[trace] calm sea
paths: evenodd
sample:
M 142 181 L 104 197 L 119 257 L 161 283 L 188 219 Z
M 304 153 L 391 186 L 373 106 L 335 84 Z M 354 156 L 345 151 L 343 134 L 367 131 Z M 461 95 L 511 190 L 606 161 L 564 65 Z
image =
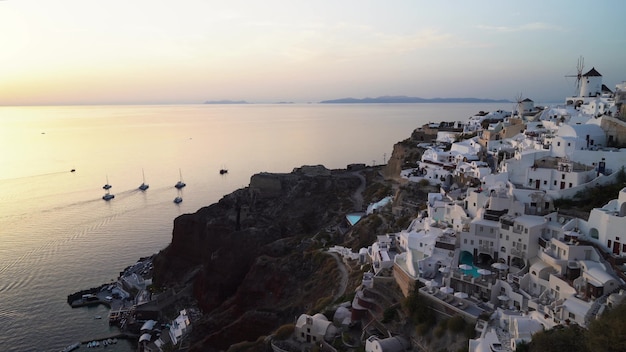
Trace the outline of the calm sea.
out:
M 224 195 L 247 185 L 252 174 L 260 172 L 289 172 L 296 166 L 320 164 L 333 168 L 343 168 L 350 163 L 382 164 L 390 157 L 393 144 L 408 137 L 413 129 L 427 122 L 464 120 L 479 110 L 511 109 L 513 104 L 445 104 L 325 105 L 315 104 L 263 105 L 245 105 L 83 106 L 41 107 L 0 107 L 0 351 L 56 351 L 76 341 L 92 339 L 114 332 L 105 319 L 94 319 L 95 315 L 108 316 L 105 307 L 71 309 L 65 301 L 68 294 L 116 279 L 119 272 L 139 258 L 156 253 L 170 242 L 173 219 L 180 214 L 193 212 L 217 201 Z M 181 176 L 187 185 L 180 193 L 184 201 L 177 205 L 172 202 L 179 193 L 173 186 Z M 108 203 L 101 199 L 107 178 L 115 198 Z M 130 344 L 121 342 L 107 349 L 111 351 L 132 351 Z M 137 190 L 144 176 L 150 188 L 144 192 Z M 228 175 L 219 175 L 220 168 L 228 168 Z

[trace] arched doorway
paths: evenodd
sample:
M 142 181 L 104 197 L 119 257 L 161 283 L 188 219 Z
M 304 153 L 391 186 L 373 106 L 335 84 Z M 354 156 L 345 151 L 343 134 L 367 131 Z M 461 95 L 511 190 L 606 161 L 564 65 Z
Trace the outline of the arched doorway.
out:
M 595 228 L 591 228 L 589 232 L 590 237 L 595 239 L 599 239 L 599 233 L 597 229 Z

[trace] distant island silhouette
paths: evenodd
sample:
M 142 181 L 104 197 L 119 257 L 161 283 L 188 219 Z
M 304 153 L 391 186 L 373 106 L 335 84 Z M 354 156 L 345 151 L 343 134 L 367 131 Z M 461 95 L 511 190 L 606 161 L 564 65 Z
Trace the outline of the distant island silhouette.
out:
M 205 101 L 204 104 L 248 104 L 248 102 L 241 100 L 236 100 L 238 101 L 232 100 L 217 100 L 215 101 Z
M 402 96 L 379 96 L 381 97 L 371 98 L 367 97 L 362 99 L 350 98 L 345 98 L 320 101 L 321 104 L 343 104 L 358 103 L 360 104 L 365 103 L 511 103 L 511 101 L 504 99 L 497 100 L 493 99 L 467 98 L 426 98 Z

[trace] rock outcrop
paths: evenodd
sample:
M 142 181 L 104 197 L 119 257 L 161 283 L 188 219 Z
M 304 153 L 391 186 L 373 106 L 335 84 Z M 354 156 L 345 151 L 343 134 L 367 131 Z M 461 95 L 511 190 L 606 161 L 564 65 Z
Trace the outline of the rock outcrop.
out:
M 252 177 L 249 187 L 238 190 L 224 197 L 217 203 L 191 214 L 185 214 L 175 219 L 171 244 L 154 258 L 155 271 L 154 280 L 156 285 L 167 286 L 184 285 L 187 277 L 193 284 L 193 291 L 203 313 L 203 319 L 193 327 L 192 350 L 202 351 L 225 350 L 235 342 L 256 340 L 259 336 L 268 334 L 281 324 L 293 322 L 294 316 L 313 308 L 316 302 L 329 301 L 339 286 L 337 266 L 333 258 L 317 250 L 313 238 L 323 232 L 327 236 L 341 236 L 336 227 L 343 219 L 345 214 L 354 210 L 352 200 L 363 179 L 347 171 L 331 171 L 319 166 L 296 169 L 290 174 L 259 174 Z

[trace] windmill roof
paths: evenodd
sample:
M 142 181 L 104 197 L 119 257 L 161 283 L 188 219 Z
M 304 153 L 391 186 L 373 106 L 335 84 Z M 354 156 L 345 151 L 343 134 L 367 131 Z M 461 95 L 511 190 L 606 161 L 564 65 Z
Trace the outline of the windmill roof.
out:
M 602 84 L 602 91 L 605 92 L 609 93 L 613 93 L 611 89 L 607 86 L 604 84 Z
M 521 101 L 526 102 L 532 102 L 534 101 L 528 98 L 525 98 L 525 99 Z
M 593 68 L 582 76 L 585 76 L 583 77 L 597 76 L 601 77 L 602 75 L 594 68 Z

